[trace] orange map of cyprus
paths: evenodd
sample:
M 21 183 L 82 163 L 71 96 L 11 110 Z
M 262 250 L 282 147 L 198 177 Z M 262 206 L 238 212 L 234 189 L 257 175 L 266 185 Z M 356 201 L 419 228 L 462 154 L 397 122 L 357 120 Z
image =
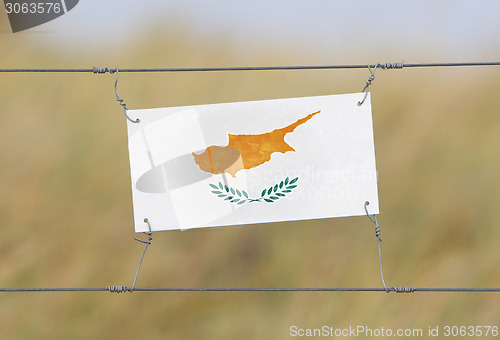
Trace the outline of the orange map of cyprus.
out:
M 228 134 L 229 140 L 228 145 L 224 147 L 218 146 L 209 146 L 200 154 L 192 153 L 195 161 L 201 170 L 215 174 L 227 173 L 236 178 L 236 173 L 241 170 L 254 168 L 270 160 L 273 153 L 278 152 L 285 153 L 289 151 L 296 151 L 284 141 L 285 135 L 294 131 L 296 127 L 305 123 L 320 111 L 316 111 L 290 125 L 280 129 L 276 129 L 268 133 L 255 135 L 238 135 Z

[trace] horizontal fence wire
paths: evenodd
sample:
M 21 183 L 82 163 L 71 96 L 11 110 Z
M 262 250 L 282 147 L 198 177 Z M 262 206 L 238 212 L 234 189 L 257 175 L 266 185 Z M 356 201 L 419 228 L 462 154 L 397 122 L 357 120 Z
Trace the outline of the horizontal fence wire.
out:
M 500 66 L 500 62 L 467 62 L 445 63 L 407 63 L 389 63 L 367 64 L 341 65 L 314 65 L 292 66 L 261 66 L 239 67 L 194 67 L 172 68 L 94 68 L 40 68 L 22 68 L 0 69 L 0 72 L 23 73 L 49 73 L 53 72 L 62 73 L 100 73 L 113 72 L 118 69 L 119 72 L 182 72 L 227 71 L 255 71 L 278 70 L 316 70 L 339 69 L 358 69 L 373 68 L 377 65 L 387 69 L 396 68 L 400 69 L 403 68 L 441 67 L 481 66 Z
M 388 293 L 392 292 L 401 293 L 428 292 L 495 292 L 500 293 L 500 288 L 426 288 L 406 287 L 410 289 L 391 289 L 387 291 L 383 288 L 136 288 L 132 291 L 149 292 L 384 292 Z M 120 286 L 116 287 L 111 286 L 106 288 L 0 288 L 0 292 L 76 292 L 131 292 L 129 288 Z

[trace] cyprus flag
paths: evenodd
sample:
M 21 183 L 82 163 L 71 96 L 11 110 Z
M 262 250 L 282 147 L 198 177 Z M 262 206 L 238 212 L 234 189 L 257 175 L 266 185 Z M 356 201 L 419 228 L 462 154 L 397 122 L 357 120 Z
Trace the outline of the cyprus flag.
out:
M 370 213 L 378 214 L 378 202 L 371 107 L 369 94 L 363 105 L 356 105 L 364 97 L 364 93 L 219 104 L 127 111 L 131 119 L 140 119 L 139 123 L 128 122 L 129 151 L 135 224 L 136 232 L 148 231 L 148 226 L 143 220 L 147 218 L 153 231 L 248 224 L 284 221 L 364 215 L 364 202 L 370 201 Z

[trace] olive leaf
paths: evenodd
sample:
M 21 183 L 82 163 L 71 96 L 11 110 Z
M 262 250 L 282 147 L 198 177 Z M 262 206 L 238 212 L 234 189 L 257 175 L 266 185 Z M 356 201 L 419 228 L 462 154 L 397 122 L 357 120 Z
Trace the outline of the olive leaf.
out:
M 284 197 L 288 194 L 292 192 L 292 190 L 298 186 L 296 183 L 300 177 L 297 177 L 291 180 L 288 176 L 286 179 L 281 181 L 273 186 L 262 190 L 259 198 L 250 198 L 246 191 L 233 188 L 227 185 L 222 184 L 222 182 L 218 182 L 218 185 L 213 184 L 209 184 L 210 187 L 216 190 L 211 190 L 211 192 L 224 200 L 237 205 L 242 205 L 246 203 L 261 202 L 273 203 Z

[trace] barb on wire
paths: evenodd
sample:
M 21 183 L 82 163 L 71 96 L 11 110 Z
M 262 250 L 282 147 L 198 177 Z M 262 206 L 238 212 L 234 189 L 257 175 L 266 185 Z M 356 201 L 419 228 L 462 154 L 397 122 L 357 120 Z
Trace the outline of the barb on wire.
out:
M 97 73 L 101 74 L 108 73 L 112 74 L 118 69 L 111 69 L 107 67 L 93 67 L 92 70 L 93 73 L 97 74 Z
M 115 293 L 120 293 L 129 291 L 129 289 L 125 286 L 110 286 L 106 289 L 110 292 Z
M 407 65 L 404 64 L 404 60 L 401 62 L 389 63 L 379 64 L 379 67 L 383 69 L 401 69 Z

